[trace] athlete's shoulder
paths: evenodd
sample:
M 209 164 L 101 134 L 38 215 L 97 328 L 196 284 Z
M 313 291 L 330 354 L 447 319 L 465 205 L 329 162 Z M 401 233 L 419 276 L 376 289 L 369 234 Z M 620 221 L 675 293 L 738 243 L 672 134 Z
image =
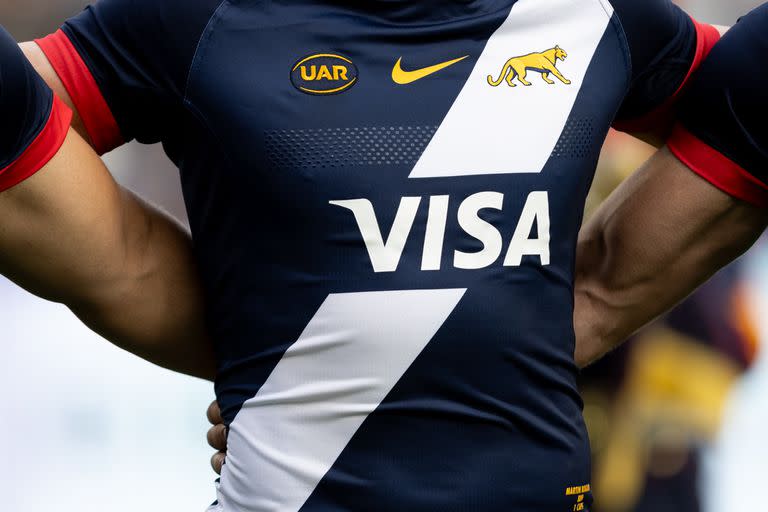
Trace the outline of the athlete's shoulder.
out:
M 698 22 L 670 0 L 610 0 L 625 38 L 631 63 L 631 79 L 630 90 L 618 116 L 618 127 L 624 131 L 637 132 L 654 132 L 659 128 L 670 124 L 674 114 L 673 108 L 679 94 L 699 64 L 720 37 L 716 27 Z
M 637 23 L 646 24 L 650 23 L 654 16 L 658 16 L 661 23 L 665 23 L 668 17 L 673 14 L 675 4 L 670 0 L 647 0 L 640 2 L 629 0 L 610 0 L 609 3 L 618 17 L 620 18 L 623 23 Z
M 690 66 L 690 60 L 695 56 L 697 45 L 705 43 L 707 39 L 718 38 L 717 30 L 709 25 L 698 22 L 679 6 L 670 0 L 611 0 L 614 11 L 626 37 L 633 62 L 633 73 L 636 78 L 650 67 L 663 60 L 665 56 L 672 55 L 683 67 Z M 710 47 L 714 42 L 710 40 Z
M 81 13 L 66 21 L 63 27 L 64 31 L 76 45 L 80 44 L 87 50 L 99 45 L 113 45 L 127 51 L 122 55 L 137 58 L 144 58 L 148 61 L 155 59 L 165 59 L 164 64 L 171 66 L 178 65 L 178 60 L 185 61 L 189 60 L 197 45 L 202 33 L 222 0 L 99 0 L 85 8 Z
M 185 23 L 203 18 L 208 18 L 213 11 L 226 0 L 97 0 L 88 4 L 82 11 L 95 13 L 102 16 L 119 16 L 125 24 L 148 22 L 156 22 L 160 16 L 167 30 L 173 31 L 184 28 Z
M 738 198 L 763 206 L 768 206 L 768 131 L 764 128 L 768 116 L 768 102 L 765 97 L 768 86 L 768 68 L 759 64 L 768 52 L 768 3 L 741 18 L 717 44 L 698 72 L 681 106 L 680 123 L 669 143 L 670 149 L 693 170 L 722 190 Z
M 187 78 L 201 38 L 223 0 L 99 0 L 65 22 L 60 31 L 37 41 L 66 87 L 98 152 L 102 153 L 115 148 L 123 142 L 136 138 L 143 142 L 157 142 L 174 129 L 168 125 L 183 98 Z

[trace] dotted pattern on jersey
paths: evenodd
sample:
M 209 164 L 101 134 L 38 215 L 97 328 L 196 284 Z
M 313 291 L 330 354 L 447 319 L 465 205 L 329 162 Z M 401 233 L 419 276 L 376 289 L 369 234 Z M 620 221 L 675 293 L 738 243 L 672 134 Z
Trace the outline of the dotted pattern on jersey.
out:
M 272 130 L 265 132 L 267 155 L 272 166 L 279 168 L 316 168 L 387 165 L 415 165 L 436 133 L 438 126 L 370 126 L 320 129 Z
M 592 119 L 585 118 L 581 119 L 569 119 L 552 153 L 552 158 L 560 158 L 579 159 L 591 157 L 593 156 L 592 144 L 594 139 L 594 124 Z

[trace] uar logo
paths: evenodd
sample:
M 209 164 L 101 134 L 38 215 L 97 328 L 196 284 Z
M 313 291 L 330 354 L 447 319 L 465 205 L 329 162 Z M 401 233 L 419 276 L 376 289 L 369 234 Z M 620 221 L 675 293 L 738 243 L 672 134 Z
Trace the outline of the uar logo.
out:
M 327 95 L 338 94 L 351 88 L 358 81 L 358 69 L 350 59 L 341 55 L 329 53 L 319 53 L 300 59 L 291 70 L 291 80 L 293 84 L 299 91 L 312 95 Z

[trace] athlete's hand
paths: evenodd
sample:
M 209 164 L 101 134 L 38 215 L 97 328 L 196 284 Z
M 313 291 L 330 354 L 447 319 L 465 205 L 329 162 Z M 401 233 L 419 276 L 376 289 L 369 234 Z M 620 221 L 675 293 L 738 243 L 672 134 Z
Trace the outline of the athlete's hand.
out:
M 215 400 L 209 407 L 207 413 L 208 420 L 214 426 L 209 429 L 207 436 L 208 444 L 218 452 L 211 457 L 211 464 L 214 470 L 217 474 L 221 474 L 222 467 L 225 461 L 227 446 L 227 430 L 218 404 Z

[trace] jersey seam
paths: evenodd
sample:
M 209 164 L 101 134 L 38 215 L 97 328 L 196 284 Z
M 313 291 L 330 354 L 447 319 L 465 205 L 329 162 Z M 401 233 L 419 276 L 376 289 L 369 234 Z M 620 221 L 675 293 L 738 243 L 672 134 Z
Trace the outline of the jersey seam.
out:
M 230 157 L 223 142 L 215 130 L 212 129 L 205 116 L 190 100 L 184 100 L 184 105 L 189 112 L 200 122 L 208 133 L 216 142 L 220 153 L 223 157 L 225 162 L 226 163 L 231 165 L 232 162 Z
M 381 17 L 377 18 L 377 22 L 382 25 L 386 26 L 405 27 L 409 29 L 416 30 L 422 28 L 434 27 L 438 25 L 442 25 L 460 23 L 466 23 L 486 17 L 492 16 L 499 12 L 507 10 L 507 19 L 519 0 L 513 0 L 511 5 L 505 4 L 501 7 L 474 15 L 457 19 L 443 19 L 431 22 L 417 23 L 403 23 L 391 21 Z
M 611 24 L 612 24 L 620 42 L 625 63 L 625 70 L 627 74 L 627 84 L 625 92 L 625 97 L 631 88 L 632 81 L 633 67 L 632 57 L 628 39 L 621 20 L 615 9 L 613 14 L 609 14 L 605 5 L 607 3 L 613 7 L 608 0 L 598 0 L 607 15 L 609 15 Z
M 229 162 L 230 158 L 221 139 L 215 131 L 213 130 L 204 114 L 200 110 L 189 98 L 189 92 L 193 75 L 201 58 L 202 50 L 207 37 L 213 32 L 213 27 L 220 17 L 225 8 L 229 5 L 229 0 L 222 0 L 211 15 L 201 33 L 190 64 L 184 88 L 182 100 L 182 106 L 194 116 L 203 126 L 218 145 L 220 153 L 223 155 L 225 161 Z
M 201 33 L 191 59 L 184 86 L 184 90 L 182 99 L 184 103 L 186 103 L 192 74 L 205 38 L 218 16 L 220 12 L 228 0 L 221 0 L 221 1 L 211 15 Z
M 133 125 L 126 126 L 126 120 L 119 102 L 116 98 L 116 93 L 110 85 L 110 81 L 101 68 L 94 63 L 93 56 L 86 50 L 78 37 L 65 23 L 61 28 L 72 44 L 88 70 L 115 120 L 117 128 L 124 145 L 132 140 L 136 139 L 135 134 L 125 131 Z M 178 101 L 178 95 L 154 84 L 148 86 L 141 84 L 126 85 L 122 84 L 125 90 L 140 93 L 147 91 L 150 95 L 169 99 L 169 105 L 176 105 Z M 82 112 L 77 113 L 82 116 Z

